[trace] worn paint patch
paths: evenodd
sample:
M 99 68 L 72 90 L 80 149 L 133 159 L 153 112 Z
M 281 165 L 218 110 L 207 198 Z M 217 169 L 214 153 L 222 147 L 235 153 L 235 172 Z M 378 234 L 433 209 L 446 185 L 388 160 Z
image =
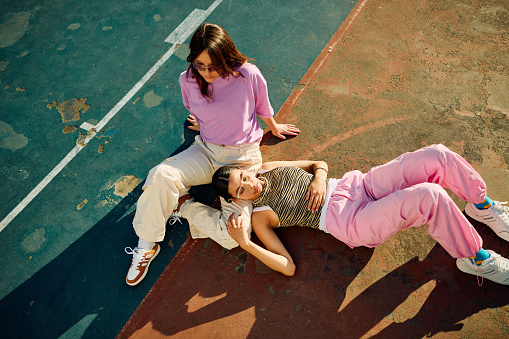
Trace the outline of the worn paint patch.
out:
M 77 210 L 81 210 L 84 206 L 84 205 L 88 203 L 88 199 L 84 199 L 77 207 Z
M 239 265 L 235 267 L 235 271 L 239 274 L 244 274 L 246 271 L 246 265 L 248 261 L 249 255 L 249 253 L 247 252 L 243 252 L 236 256 L 236 257 L 240 262 L 240 264 Z
M 127 175 L 116 181 L 114 184 L 115 187 L 114 194 L 118 196 L 125 197 L 135 188 L 138 183 L 138 178 L 132 175 Z
M 158 22 L 159 21 L 161 20 L 161 16 L 159 14 L 155 14 L 153 17 L 154 21 Z
M 91 128 L 91 129 L 87 131 L 87 134 L 83 134 L 80 132 L 79 131 L 79 136 L 76 142 L 79 145 L 85 148 L 88 143 L 86 143 L 88 137 L 92 138 L 96 133 L 96 132 L 95 128 Z
M 39 228 L 41 229 L 36 229 L 30 234 L 24 238 L 20 245 L 22 250 L 27 253 L 32 253 L 38 251 L 42 245 L 46 240 L 45 235 L 46 232 L 44 228 Z
M 77 130 L 77 126 L 71 125 L 70 126 L 66 126 L 63 130 L 62 132 L 65 134 L 71 133 Z
M 189 44 L 181 44 L 175 50 L 173 55 L 177 57 L 182 60 L 186 60 L 186 59 L 189 54 Z
M 69 30 L 76 30 L 81 27 L 80 23 L 72 23 L 74 24 L 70 24 L 67 28 Z
M 153 90 L 150 91 L 144 95 L 143 100 L 145 106 L 149 108 L 157 106 L 161 103 L 163 98 L 162 97 L 155 94 Z
M 110 126 L 106 132 L 101 132 L 97 133 L 96 137 L 100 139 L 101 138 L 105 137 L 112 138 L 118 131 L 119 133 L 119 129 L 116 129 Z
M 28 143 L 28 138 L 21 134 L 16 133 L 11 126 L 4 122 L 0 121 L 0 148 L 8 149 L 14 152 L 15 151 L 26 146 Z
M 18 41 L 25 33 L 28 28 L 31 15 L 29 12 L 23 11 L 13 15 L 8 19 L 4 22 L 0 24 L 0 48 L 8 47 L 12 45 Z
M 58 103 L 55 99 L 54 101 L 46 106 L 50 109 L 51 109 L 59 104 Z
M 104 149 L 104 145 L 100 145 L 98 149 L 98 153 L 103 153 Z
M 106 26 L 101 29 L 104 31 L 108 31 L 113 29 L 113 27 L 111 26 Z
M 74 99 L 67 100 L 59 104 L 56 108 L 60 113 L 62 118 L 62 122 L 65 123 L 69 121 L 76 121 L 81 119 L 81 113 L 85 113 L 92 106 L 86 104 L 87 98 L 82 98 L 78 100 L 77 98 L 72 98 Z

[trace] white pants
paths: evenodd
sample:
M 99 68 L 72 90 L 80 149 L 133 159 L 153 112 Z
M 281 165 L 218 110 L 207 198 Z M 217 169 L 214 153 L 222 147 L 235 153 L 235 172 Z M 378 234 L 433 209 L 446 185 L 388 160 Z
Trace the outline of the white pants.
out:
M 206 184 L 210 183 L 213 173 L 220 167 L 226 165 L 234 165 L 247 169 L 256 173 L 261 166 L 262 160 L 258 142 L 236 146 L 225 146 L 206 143 L 197 135 L 194 144 L 184 151 L 165 160 L 150 170 L 143 188 L 144 191 L 138 201 L 133 226 L 136 233 L 141 239 L 158 243 L 164 239 L 166 223 L 171 215 L 180 195 L 185 194 L 191 186 Z M 192 238 L 210 238 L 226 248 L 230 249 L 239 245 L 228 234 L 226 226 L 229 216 L 233 213 L 243 215 L 250 224 L 252 209 L 251 201 L 242 201 L 229 203 L 221 198 L 222 211 L 218 210 L 197 202 L 187 202 L 181 208 L 182 216 L 188 220 Z

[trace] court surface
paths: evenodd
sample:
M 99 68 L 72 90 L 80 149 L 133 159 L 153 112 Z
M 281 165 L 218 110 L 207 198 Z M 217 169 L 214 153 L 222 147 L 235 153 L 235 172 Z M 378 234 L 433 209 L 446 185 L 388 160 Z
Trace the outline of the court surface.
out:
M 195 135 L 184 124 L 187 113 L 182 104 L 177 78 L 186 67 L 186 31 L 202 19 L 225 26 L 240 50 L 254 61 L 266 78 L 277 121 L 297 124 L 303 133 L 284 142 L 267 137 L 262 150 L 264 160 L 325 159 L 329 164 L 332 178 L 354 169 L 363 171 L 426 145 L 441 142 L 467 159 L 485 178 L 491 198 L 509 201 L 508 36 L 508 1 L 401 0 L 317 1 L 206 1 L 97 2 L 1 2 L 0 33 L 0 107 L 1 233 L 3 262 L 0 289 L 1 332 L 5 337 L 28 338 L 196 337 L 200 338 L 285 337 L 365 338 L 372 337 L 502 338 L 509 336 L 509 288 L 485 280 L 480 288 L 476 277 L 458 271 L 452 258 L 427 235 L 426 227 L 403 231 L 377 249 L 350 248 L 325 233 L 294 227 L 278 231 L 298 266 L 292 279 L 271 271 L 240 248 L 227 251 L 209 240 L 189 240 L 187 226 L 169 227 L 159 255 L 144 282 L 132 289 L 124 281 L 131 258 L 123 250 L 137 243 L 131 224 L 143 181 L 150 167 L 190 145 Z M 509 257 L 508 245 L 482 224 L 473 222 L 488 248 Z M 212 204 L 214 197 L 206 186 L 192 191 L 198 199 Z M 454 200 L 463 209 L 464 201 Z

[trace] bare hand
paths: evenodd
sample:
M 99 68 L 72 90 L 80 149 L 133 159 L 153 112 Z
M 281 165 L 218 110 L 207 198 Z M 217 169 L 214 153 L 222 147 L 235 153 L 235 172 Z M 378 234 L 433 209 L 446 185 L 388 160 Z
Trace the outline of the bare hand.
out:
M 286 137 L 282 134 L 291 135 L 297 135 L 301 131 L 293 125 L 291 124 L 276 124 L 274 129 L 272 130 L 271 130 L 273 135 L 282 139 L 286 139 Z
M 249 242 L 249 235 L 247 231 L 247 228 L 244 217 L 239 215 L 236 219 L 234 214 L 231 214 L 228 221 L 227 228 L 230 235 L 241 247 Z
M 196 118 L 191 114 L 190 114 L 187 119 L 188 122 L 191 123 L 191 126 L 188 126 L 189 129 L 197 131 L 200 131 L 200 124 L 198 124 Z
M 309 200 L 308 205 L 308 210 L 313 213 L 318 211 L 318 209 L 324 205 L 326 196 L 326 184 L 324 180 L 320 180 L 315 178 L 311 183 L 307 191 L 306 196 L 306 200 Z

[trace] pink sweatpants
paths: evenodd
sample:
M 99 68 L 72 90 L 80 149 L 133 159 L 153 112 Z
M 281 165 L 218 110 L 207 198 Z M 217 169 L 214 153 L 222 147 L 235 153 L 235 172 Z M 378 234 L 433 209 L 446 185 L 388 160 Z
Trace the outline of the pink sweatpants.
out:
M 482 202 L 486 194 L 486 186 L 480 175 L 460 156 L 442 145 L 433 145 L 410 153 L 406 153 L 384 165 L 372 168 L 366 174 L 356 171 L 346 173 L 337 185 L 327 205 L 326 220 L 327 230 L 335 237 L 351 247 L 361 246 L 374 247 L 386 241 L 402 229 L 428 224 L 428 232 L 453 258 L 461 258 L 473 256 L 482 248 L 482 239 L 444 189 L 448 188 L 461 199 L 474 203 Z

